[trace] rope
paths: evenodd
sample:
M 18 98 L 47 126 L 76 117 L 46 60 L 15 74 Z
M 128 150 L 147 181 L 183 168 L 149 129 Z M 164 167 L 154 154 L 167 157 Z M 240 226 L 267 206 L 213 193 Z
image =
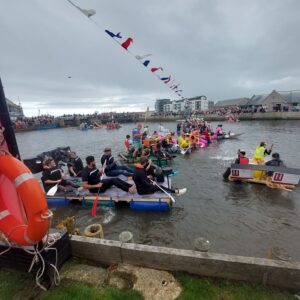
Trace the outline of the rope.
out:
M 33 245 L 33 251 L 28 250 L 23 245 L 17 245 L 24 251 L 29 254 L 34 256 L 33 257 L 31 264 L 27 272 L 30 273 L 35 263 L 41 263 L 41 267 L 37 271 L 35 280 L 37 286 L 39 286 L 42 290 L 47 291 L 47 288 L 41 284 L 40 280 L 44 274 L 46 265 L 43 257 L 41 253 L 44 251 L 51 251 L 49 250 L 55 251 L 55 263 L 48 265 L 54 269 L 53 279 L 54 285 L 58 286 L 60 282 L 60 277 L 59 272 L 57 268 L 58 257 L 58 253 L 56 248 L 52 247 L 55 243 L 57 241 L 61 238 L 61 234 L 50 234 L 49 231 L 51 226 L 53 213 L 49 210 L 45 213 L 41 214 L 41 219 L 50 219 L 48 228 L 47 233 L 43 239 L 43 246 L 39 251 L 38 244 Z M 9 248 L 1 252 L 0 255 L 1 255 L 11 250 L 13 246 L 9 239 L 10 236 L 16 229 L 28 226 L 23 224 L 15 227 L 10 230 L 6 237 L 4 234 L 5 240 L 9 247 Z
M 70 0 L 65 0 L 69 3 L 83 13 L 89 20 L 94 23 L 95 27 L 96 26 L 103 31 L 106 29 L 97 22 L 93 19 L 92 20 L 91 16 L 86 16 L 88 15 L 84 14 L 81 8 L 75 4 Z M 141 64 L 144 66 L 142 61 L 137 58 L 130 50 L 126 49 L 129 54 L 136 60 Z M 159 75 L 155 74 L 155 72 L 151 72 L 151 74 L 155 77 L 161 82 L 161 79 Z M 119 45 L 123 48 L 120 42 L 116 40 L 116 39 L 112 37 L 113 41 Z M 170 89 L 178 96 L 179 96 L 174 89 Z M 185 99 L 185 97 L 181 96 L 180 97 L 183 99 Z M 178 87 L 181 84 L 177 84 Z M 174 79 L 172 82 L 174 83 Z M 168 86 L 167 84 L 166 86 Z

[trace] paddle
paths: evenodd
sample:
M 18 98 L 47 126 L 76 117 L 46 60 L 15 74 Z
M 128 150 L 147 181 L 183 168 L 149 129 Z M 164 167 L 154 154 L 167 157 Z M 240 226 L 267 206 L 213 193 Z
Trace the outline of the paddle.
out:
M 171 199 L 173 203 L 176 203 L 176 201 L 172 195 L 170 194 L 159 185 L 158 184 L 157 182 L 150 179 L 150 180 L 153 184 L 154 182 L 156 186 L 164 193 Z
M 182 149 L 181 147 L 181 152 L 179 152 L 183 155 L 185 155 L 190 148 L 190 147 L 185 148 L 187 149 Z
M 93 203 L 93 204 L 91 213 L 93 218 L 94 217 L 96 216 L 97 209 L 97 205 L 99 197 L 100 188 L 99 186 L 97 193 L 97 194 Z M 104 173 L 106 166 L 107 160 L 105 160 L 105 161 L 102 168 L 102 174 L 100 178 L 100 183 L 98 184 L 101 184 L 101 180 L 103 179 Z
M 54 196 L 57 191 L 58 187 L 58 184 L 57 184 L 50 189 L 49 190 L 46 195 L 49 196 Z

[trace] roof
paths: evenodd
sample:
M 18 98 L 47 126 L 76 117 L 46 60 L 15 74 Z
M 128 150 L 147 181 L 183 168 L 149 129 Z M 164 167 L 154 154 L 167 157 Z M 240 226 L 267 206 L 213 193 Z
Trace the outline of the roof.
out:
M 293 91 L 278 91 L 279 94 L 285 99 L 289 102 L 292 103 L 299 103 L 300 105 L 300 90 L 295 90 Z
M 255 105 L 253 106 L 258 105 L 262 105 L 263 101 L 271 94 L 265 94 L 261 95 L 253 95 L 248 102 L 247 105 L 252 105 L 250 106 Z
M 247 98 L 233 98 L 235 99 L 231 99 L 219 101 L 213 106 L 217 107 L 234 106 L 236 106 L 246 105 L 248 103 L 249 99 Z
M 19 107 L 20 106 L 14 103 L 10 100 L 6 98 L 6 101 L 8 105 Z

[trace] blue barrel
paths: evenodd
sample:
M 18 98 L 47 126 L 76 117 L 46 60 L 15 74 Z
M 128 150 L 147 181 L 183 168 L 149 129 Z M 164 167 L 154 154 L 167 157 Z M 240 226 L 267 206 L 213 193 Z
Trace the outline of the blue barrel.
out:
M 152 211 L 161 212 L 165 212 L 169 211 L 170 207 L 168 203 L 164 202 L 156 201 L 158 202 L 148 201 L 142 202 L 144 201 L 131 201 L 130 204 L 130 208 L 137 211 Z
M 68 205 L 69 202 L 66 198 L 62 197 L 50 197 L 48 196 L 46 197 L 47 203 L 50 206 L 64 206 Z

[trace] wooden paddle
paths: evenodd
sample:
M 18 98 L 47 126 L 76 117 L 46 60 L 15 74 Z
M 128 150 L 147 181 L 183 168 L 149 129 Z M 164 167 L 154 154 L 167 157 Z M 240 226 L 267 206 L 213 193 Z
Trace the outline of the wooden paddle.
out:
M 92 209 L 91 211 L 92 217 L 95 217 L 96 215 L 97 209 L 97 205 L 99 197 L 100 188 L 99 186 L 97 193 L 97 194 L 93 203 Z M 105 161 L 102 168 L 102 175 L 101 175 L 99 184 L 101 184 L 101 180 L 103 179 L 104 173 L 106 166 L 107 160 L 105 160 Z

